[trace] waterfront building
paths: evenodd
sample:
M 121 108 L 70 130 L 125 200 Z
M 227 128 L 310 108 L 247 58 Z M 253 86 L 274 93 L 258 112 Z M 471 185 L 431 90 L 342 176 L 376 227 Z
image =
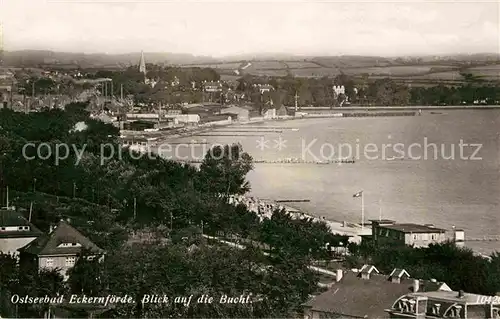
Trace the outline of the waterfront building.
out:
M 30 243 L 43 234 L 40 230 L 27 219 L 26 219 L 22 213 L 14 207 L 9 207 L 0 209 L 0 253 L 18 255 L 18 250 Z
M 425 280 L 411 279 L 408 273 L 403 269 L 394 269 L 389 276 L 381 274 L 373 265 L 365 265 L 359 270 L 344 271 L 340 269 L 336 271 L 335 281 L 329 290 L 315 297 L 303 305 L 304 309 L 304 319 L 335 318 L 389 318 L 389 314 L 386 310 L 402 295 L 414 292 L 443 291 L 452 291 L 446 284 L 430 280 Z
M 237 120 L 240 122 L 247 122 L 249 119 L 250 115 L 250 111 L 246 108 L 241 107 L 237 106 L 231 106 L 229 107 L 221 110 L 221 114 L 236 114 Z
M 268 84 L 256 84 L 256 86 L 258 89 L 260 93 L 260 94 L 264 94 L 266 92 L 274 91 L 274 87 Z
M 418 291 L 413 293 L 406 294 L 398 298 L 386 312 L 388 313 L 390 318 L 465 318 L 500 318 L 500 296 L 487 296 L 463 292 L 464 291 L 442 291 L 422 292 Z
M 167 121 L 173 121 L 174 124 L 176 124 L 197 125 L 200 121 L 200 115 L 198 114 L 175 114 L 169 115 L 171 114 L 167 114 L 161 119 L 165 119 Z
M 386 243 L 407 245 L 417 247 L 427 247 L 431 244 L 437 244 L 452 240 L 456 242 L 464 242 L 464 231 L 460 229 L 453 229 L 453 233 L 451 237 L 445 229 L 437 228 L 430 224 L 423 225 L 410 223 L 403 223 L 399 224 L 392 220 L 372 220 L 372 232 L 371 236 L 364 236 L 363 239 L 372 240 L 376 243 Z
M 52 226 L 49 233 L 41 236 L 25 246 L 19 249 L 21 262 L 24 265 L 36 269 L 46 268 L 51 269 L 58 269 L 67 281 L 68 277 L 67 271 L 74 266 L 83 249 L 87 249 L 94 257 L 104 254 L 104 251 L 73 227 L 66 220 L 62 220 L 53 228 Z

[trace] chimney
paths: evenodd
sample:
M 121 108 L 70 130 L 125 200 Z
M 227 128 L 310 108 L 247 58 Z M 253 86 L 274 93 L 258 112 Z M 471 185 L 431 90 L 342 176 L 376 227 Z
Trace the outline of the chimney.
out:
M 463 298 L 464 296 L 464 291 L 463 290 L 459 290 L 458 294 L 458 298 Z
M 420 287 L 420 281 L 418 279 L 414 279 L 416 280 L 413 280 L 413 292 L 418 292 Z
M 343 275 L 343 270 L 341 269 L 337 269 L 336 272 L 336 282 L 338 282 L 342 279 Z

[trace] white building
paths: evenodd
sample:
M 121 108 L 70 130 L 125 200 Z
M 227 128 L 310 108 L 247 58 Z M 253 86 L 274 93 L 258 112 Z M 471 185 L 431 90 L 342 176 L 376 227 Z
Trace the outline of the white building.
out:
M 19 255 L 17 250 L 25 246 L 43 234 L 43 233 L 25 218 L 21 212 L 17 211 L 14 207 L 0 209 L 0 253 Z
M 333 91 L 337 94 L 335 95 L 345 94 L 345 88 L 342 84 L 342 86 L 335 86 L 334 84 L 333 89 Z
M 200 115 L 196 114 L 168 114 L 163 116 L 166 119 L 173 119 L 174 123 L 183 124 L 198 124 L 200 121 Z

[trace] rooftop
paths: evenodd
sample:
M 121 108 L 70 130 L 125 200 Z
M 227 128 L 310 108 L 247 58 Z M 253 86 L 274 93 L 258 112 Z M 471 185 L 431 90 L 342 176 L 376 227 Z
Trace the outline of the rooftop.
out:
M 369 279 L 362 279 L 358 273 L 349 271 L 344 274 L 340 282 L 334 283 L 332 288 L 304 304 L 304 306 L 318 312 L 330 313 L 343 316 L 362 318 L 378 318 L 387 317 L 385 310 L 393 305 L 394 301 L 404 295 L 413 293 L 413 280 L 408 278 L 402 278 L 400 283 L 393 283 L 387 275 L 372 273 Z M 419 280 L 419 290 L 424 291 L 434 291 L 442 288 L 447 289 L 445 284 L 423 280 Z
M 19 250 L 19 251 L 35 255 L 71 255 L 80 253 L 82 248 L 90 249 L 94 253 L 101 253 L 104 251 L 70 225 L 65 221 L 60 221 L 53 232 L 39 237 L 35 240 Z M 65 243 L 74 244 L 78 244 L 82 246 L 68 246 L 58 247 L 62 244 L 67 244 Z
M 442 229 L 431 226 L 417 224 L 409 223 L 406 223 L 402 224 L 380 225 L 380 227 L 396 230 L 405 233 L 444 233 L 447 231 L 444 229 Z
M 21 212 L 13 209 L 0 208 L 0 227 L 15 227 L 28 226 L 30 230 L 16 231 L 0 231 L 0 238 L 25 237 L 37 237 L 43 234 L 38 228 L 27 220 Z
M 482 299 L 489 299 L 494 301 L 497 300 L 496 304 L 500 304 L 500 298 L 495 298 L 490 296 L 486 296 L 470 293 L 464 292 L 462 297 L 459 297 L 459 292 L 455 291 L 431 291 L 429 292 L 420 292 L 407 294 L 407 296 L 412 297 L 426 297 L 437 301 L 448 302 L 470 305 L 484 305 L 485 303 Z

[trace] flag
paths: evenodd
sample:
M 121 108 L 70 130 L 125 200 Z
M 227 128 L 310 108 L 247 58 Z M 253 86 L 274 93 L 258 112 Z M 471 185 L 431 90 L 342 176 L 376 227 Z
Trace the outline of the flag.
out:
M 361 197 L 363 192 L 364 191 L 360 191 L 360 192 L 354 194 L 353 196 L 354 198 Z

